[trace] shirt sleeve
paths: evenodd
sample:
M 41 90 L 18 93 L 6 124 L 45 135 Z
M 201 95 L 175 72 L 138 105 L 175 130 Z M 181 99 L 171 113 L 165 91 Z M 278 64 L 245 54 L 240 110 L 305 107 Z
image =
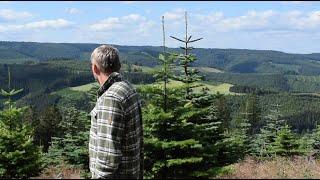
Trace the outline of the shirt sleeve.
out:
M 96 166 L 97 178 L 113 178 L 113 177 L 117 170 L 121 161 L 122 154 L 121 149 L 121 143 L 125 125 L 123 121 L 123 117 L 124 115 L 122 107 L 120 101 L 113 97 L 103 97 L 103 98 L 100 104 L 97 108 L 97 151 Z

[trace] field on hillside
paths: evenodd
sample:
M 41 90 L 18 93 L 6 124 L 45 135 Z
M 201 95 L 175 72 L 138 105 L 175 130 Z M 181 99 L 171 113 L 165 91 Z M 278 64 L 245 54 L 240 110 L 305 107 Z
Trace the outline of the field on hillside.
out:
M 208 87 L 209 91 L 209 93 L 214 94 L 216 94 L 217 92 L 221 93 L 219 94 L 234 95 L 239 93 L 234 93 L 229 91 L 230 87 L 234 86 L 233 85 L 228 83 L 213 83 L 203 82 L 202 84 L 205 86 L 202 86 L 194 88 L 195 93 L 196 92 L 200 92 L 202 88 L 207 87 Z M 95 83 L 91 83 L 79 86 L 74 87 L 70 87 L 69 89 L 75 91 L 80 91 L 84 92 L 89 91 L 92 87 L 97 86 L 98 86 L 98 83 L 94 82 Z M 172 88 L 182 86 L 183 84 L 183 83 L 178 81 L 170 80 L 169 84 L 168 82 L 168 87 Z M 135 84 L 133 85 L 137 88 L 144 86 L 150 86 L 150 84 Z M 155 84 L 159 85 L 162 83 L 156 83 Z
M 79 86 L 74 87 L 70 87 L 70 90 L 77 91 L 88 92 L 91 88 L 99 86 L 100 85 L 96 82 L 92 82 L 94 83 L 91 83 Z

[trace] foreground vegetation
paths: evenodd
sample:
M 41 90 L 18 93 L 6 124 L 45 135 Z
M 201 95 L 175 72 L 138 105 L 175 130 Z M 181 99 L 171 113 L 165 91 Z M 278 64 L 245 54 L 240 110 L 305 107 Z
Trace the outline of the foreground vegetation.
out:
M 251 157 L 248 157 L 244 160 L 238 163 L 233 164 L 224 168 L 223 171 L 220 171 L 216 178 L 221 179 L 320 179 L 320 161 L 312 158 L 296 156 L 292 158 L 282 157 L 278 157 L 273 159 L 261 161 L 255 159 Z

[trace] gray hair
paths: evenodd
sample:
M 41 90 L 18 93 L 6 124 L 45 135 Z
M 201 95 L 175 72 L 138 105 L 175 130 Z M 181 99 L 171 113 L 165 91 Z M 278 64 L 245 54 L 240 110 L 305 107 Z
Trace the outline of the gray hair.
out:
M 97 63 L 99 69 L 104 73 L 106 73 L 119 72 L 121 65 L 119 57 L 119 51 L 115 48 L 109 45 L 101 45 L 94 50 L 91 55 L 91 63 L 96 62 L 96 65 Z

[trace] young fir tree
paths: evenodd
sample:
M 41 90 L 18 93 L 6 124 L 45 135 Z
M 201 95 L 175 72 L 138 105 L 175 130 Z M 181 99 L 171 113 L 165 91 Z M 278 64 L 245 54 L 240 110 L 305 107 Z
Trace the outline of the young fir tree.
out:
M 306 133 L 302 135 L 297 141 L 299 145 L 299 149 L 298 150 L 301 155 L 313 155 L 317 156 L 317 151 L 313 146 L 315 142 L 314 136 L 313 135 L 315 134 L 311 133 Z
M 6 105 L 4 109 L 0 111 L 0 178 L 10 179 L 11 178 L 27 178 L 38 174 L 40 170 L 41 166 L 40 158 L 41 156 L 41 149 L 33 144 L 33 130 L 30 125 L 25 122 L 25 112 L 26 108 L 17 108 L 11 100 L 11 97 L 17 94 L 23 90 L 11 90 L 10 83 L 11 82 L 10 75 L 10 71 L 8 68 L 9 80 L 8 87 L 8 91 L 1 89 L 1 95 L 8 97 L 8 99 L 5 104 Z
M 223 129 L 228 130 L 230 128 L 230 124 L 232 119 L 230 114 L 230 110 L 227 104 L 227 101 L 224 95 L 222 94 L 217 94 L 216 97 L 216 99 L 213 104 L 215 104 L 217 107 L 217 119 L 219 119 L 222 123 L 222 125 Z
M 319 157 L 320 155 L 320 125 L 317 125 L 317 127 L 312 134 L 313 140 L 312 146 L 316 153 L 316 156 Z
M 281 128 L 277 135 L 273 144 L 272 152 L 276 155 L 285 156 L 289 156 L 296 155 L 300 154 L 299 149 L 299 145 L 296 137 L 294 133 L 292 133 L 289 126 L 287 125 L 285 125 L 285 126 Z
M 230 164 L 236 162 L 240 159 L 243 159 L 248 152 L 249 150 L 250 139 L 249 132 L 251 125 L 249 121 L 249 119 L 247 119 L 248 115 L 246 112 L 242 112 L 240 118 L 241 118 L 236 126 L 232 130 L 225 132 L 224 137 L 225 137 L 222 142 L 222 147 L 223 152 L 220 159 L 222 159 L 221 162 L 223 164 Z
M 87 113 L 76 109 L 75 107 L 61 107 L 61 110 L 64 115 L 62 120 L 57 126 L 62 133 L 55 137 L 52 137 L 52 141 L 47 153 L 43 160 L 46 166 L 52 165 L 59 167 L 62 163 L 66 163 L 69 165 L 76 166 L 82 168 L 83 172 L 82 176 L 86 178 L 90 177 L 89 168 L 89 158 L 88 147 L 89 139 L 90 119 Z
M 88 146 L 89 140 L 90 120 L 90 116 L 86 112 L 79 110 L 72 106 L 71 107 L 60 107 L 61 114 L 64 114 L 61 121 L 57 126 L 60 132 L 58 136 L 52 138 L 51 146 L 49 147 L 48 152 L 44 158 L 45 165 L 47 166 L 51 165 L 59 167 L 63 163 L 67 163 L 67 165 L 80 167 L 82 169 L 81 176 L 84 178 L 90 178 L 91 176 L 89 169 L 89 157 Z M 94 106 L 96 102 L 97 95 L 96 93 L 99 87 L 98 85 L 94 85 L 86 94 L 88 95 L 89 99 L 90 106 Z
M 62 116 L 57 106 L 55 104 L 54 106 L 50 106 L 45 109 L 42 113 L 42 114 L 38 116 L 37 121 L 38 124 L 35 126 L 37 144 L 38 142 L 40 146 L 43 146 L 43 151 L 46 153 L 50 145 L 52 138 L 52 137 L 57 136 L 63 132 L 58 128 L 59 124 L 62 120 Z
M 268 115 L 266 117 L 266 122 L 265 126 L 260 129 L 260 133 L 256 134 L 252 142 L 251 152 L 253 155 L 261 158 L 266 157 L 271 157 L 274 155 L 274 151 L 273 146 L 278 133 L 284 126 L 285 120 L 282 119 L 282 116 L 279 110 L 279 105 L 276 105 L 274 109 L 272 109 Z
M 164 43 L 164 52 L 158 56 L 161 67 L 155 76 L 157 79 L 157 83 L 162 83 L 159 85 L 148 86 L 140 89 L 141 94 L 146 94 L 147 101 L 143 110 L 144 129 L 145 157 L 145 172 L 144 174 L 146 178 L 178 178 L 191 177 L 191 172 L 202 159 L 198 152 L 201 147 L 201 143 L 193 138 L 193 132 L 194 126 L 186 121 L 183 117 L 188 115 L 186 114 L 181 114 L 181 111 L 177 111 L 183 104 L 178 100 L 184 97 L 183 89 L 179 88 L 169 88 L 167 85 L 172 74 L 172 66 L 173 61 L 176 57 L 176 55 L 171 53 L 166 53 Z M 164 25 L 164 16 L 163 18 L 163 27 Z
M 178 76 L 174 76 L 175 79 L 183 83 L 185 91 L 185 98 L 180 100 L 183 105 L 175 109 L 182 119 L 189 124 L 194 127 L 192 133 L 194 138 L 200 142 L 202 146 L 199 150 L 198 155 L 202 158 L 193 169 L 195 173 L 191 174 L 195 177 L 209 177 L 208 169 L 216 165 L 217 165 L 221 142 L 223 138 L 223 133 L 224 129 L 221 120 L 217 118 L 219 113 L 214 102 L 215 96 L 208 93 L 208 88 L 202 88 L 202 91 L 198 92 L 193 92 L 193 89 L 200 86 L 204 86 L 200 82 L 202 77 L 198 75 L 199 71 L 196 69 L 191 67 L 193 62 L 197 60 L 196 55 L 190 53 L 193 48 L 189 45 L 204 38 L 192 39 L 192 36 L 188 36 L 188 25 L 187 12 L 185 12 L 185 39 L 180 39 L 171 35 L 171 37 L 178 41 L 183 42 L 184 46 L 180 48 L 185 52 L 178 55 L 178 61 L 183 70 Z
M 320 125 L 318 124 L 315 129 L 314 129 L 312 133 L 308 133 L 302 136 L 303 137 L 299 139 L 300 144 L 299 142 L 300 147 L 299 149 L 301 153 L 302 154 L 306 155 L 310 155 L 314 156 L 318 158 L 320 157 Z
M 256 134 L 260 128 L 261 120 L 261 109 L 259 106 L 259 100 L 257 95 L 255 94 L 251 94 L 249 97 L 249 98 L 246 103 L 246 109 L 248 114 L 247 115 L 247 119 L 248 119 L 251 126 L 249 130 L 250 135 Z
M 192 35 L 188 36 L 188 29 L 187 12 L 185 12 L 185 25 L 186 23 L 185 30 L 185 39 L 180 39 L 176 37 L 173 36 L 169 36 L 176 40 L 181 42 L 185 45 L 180 47 L 184 52 L 183 54 L 179 54 L 178 58 L 180 66 L 183 68 L 182 74 L 178 75 L 180 76 L 175 76 L 175 79 L 184 83 L 185 85 L 185 92 L 186 90 L 185 98 L 189 100 L 193 99 L 192 98 L 192 94 L 193 88 L 200 86 L 195 83 L 201 80 L 201 76 L 198 75 L 199 71 L 196 69 L 190 67 L 192 62 L 196 61 L 197 60 L 195 55 L 190 53 L 191 50 L 195 48 L 191 47 L 190 48 L 190 44 L 198 41 L 204 38 L 200 38 L 192 40 Z

